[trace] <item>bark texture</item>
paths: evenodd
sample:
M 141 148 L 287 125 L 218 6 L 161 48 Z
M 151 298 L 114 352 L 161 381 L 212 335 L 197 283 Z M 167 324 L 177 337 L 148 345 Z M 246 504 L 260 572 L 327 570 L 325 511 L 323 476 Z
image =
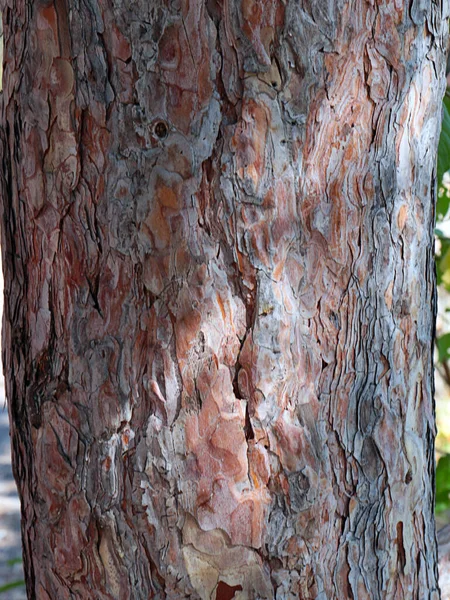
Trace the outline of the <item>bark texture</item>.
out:
M 434 173 L 443 86 L 448 0 L 4 0 L 5 66 L 2 107 L 2 238 L 6 290 L 3 351 L 11 420 L 14 467 L 22 499 L 25 566 L 29 599 L 309 600 L 438 599 L 433 503 L 434 433 L 432 355 L 435 294 L 433 253 Z

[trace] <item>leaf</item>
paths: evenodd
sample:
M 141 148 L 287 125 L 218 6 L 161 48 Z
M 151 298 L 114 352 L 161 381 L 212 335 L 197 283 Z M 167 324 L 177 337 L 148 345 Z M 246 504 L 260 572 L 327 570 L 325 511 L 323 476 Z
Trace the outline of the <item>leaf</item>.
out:
M 450 239 L 445 237 L 438 237 L 439 241 L 439 248 L 436 249 L 436 263 L 437 281 L 438 285 L 444 285 L 445 288 L 450 291 Z
M 436 513 L 444 511 L 450 508 L 450 455 L 446 455 L 441 457 L 438 463 L 436 471 L 436 505 L 435 509 Z
M 0 594 L 1 594 L 15 588 L 26 585 L 24 580 L 18 580 L 6 584 L 2 586 L 0 586 Z
M 441 184 L 445 173 L 450 170 L 450 99 L 446 95 L 443 102 L 443 111 L 442 128 L 438 148 L 438 158 L 437 175 L 439 184 Z
M 436 220 L 440 221 L 444 220 L 447 215 L 449 211 L 450 205 L 450 195 L 446 187 L 440 185 L 438 192 L 437 202 L 436 207 Z
M 444 253 L 439 261 L 440 284 L 444 284 L 446 289 L 450 289 L 450 247 L 447 247 Z
M 13 566 L 17 564 L 22 564 L 23 561 L 21 557 L 15 557 L 17 558 L 10 559 L 6 561 L 6 564 L 9 566 Z
M 450 97 L 446 95 L 443 102 L 443 113 L 441 134 L 439 139 L 437 169 L 438 191 L 438 196 L 436 210 L 437 219 L 440 220 L 444 219 L 448 212 L 450 207 L 450 196 L 449 192 L 443 184 L 443 178 L 445 173 L 450 170 Z
M 442 363 L 450 358 L 450 332 L 437 338 L 437 344 L 439 357 L 438 360 Z M 450 479 L 449 484 L 450 486 Z

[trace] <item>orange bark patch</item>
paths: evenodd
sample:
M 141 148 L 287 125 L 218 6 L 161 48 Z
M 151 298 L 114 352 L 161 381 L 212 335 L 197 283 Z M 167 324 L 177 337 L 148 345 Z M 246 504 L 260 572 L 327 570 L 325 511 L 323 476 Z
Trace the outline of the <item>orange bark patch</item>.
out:
M 233 512 L 231 516 L 231 533 L 233 544 L 240 544 L 246 546 L 254 545 L 252 543 L 253 518 L 258 511 L 255 510 L 254 502 L 251 500 L 247 500 L 240 503 Z
M 407 205 L 404 204 L 400 207 L 397 219 L 399 229 L 402 230 L 404 229 L 408 214 L 408 209 Z
M 224 322 L 226 319 L 226 315 L 225 311 L 224 304 L 220 295 L 220 294 L 217 293 L 216 298 L 217 296 L 217 303 L 220 309 L 222 316 Z
M 57 58 L 53 59 L 53 64 L 50 76 L 50 83 L 52 92 L 60 99 L 68 96 L 73 92 L 74 84 L 74 74 L 72 66 L 68 60 Z
M 202 407 L 197 419 L 198 425 L 198 434 L 200 438 L 208 439 L 212 434 L 216 426 L 217 421 L 219 417 L 219 411 L 216 403 L 212 400 L 208 400 Z
M 128 60 L 131 56 L 131 48 L 129 43 L 115 24 L 113 22 L 111 31 L 112 51 L 113 56 L 119 59 L 124 62 Z
M 261 0 L 241 0 L 242 19 L 243 23 L 242 30 L 250 41 L 252 45 L 253 49 L 256 53 L 261 64 L 270 65 L 270 47 L 274 39 L 276 25 L 282 22 L 283 10 L 279 8 L 280 3 L 272 0 L 265 2 L 261 2 Z
M 57 15 L 54 4 L 49 5 L 51 6 L 44 7 L 38 10 L 37 28 L 41 30 L 48 28 L 51 28 L 54 34 L 55 39 L 57 39 L 57 29 L 58 31 Z
M 393 287 L 394 283 L 395 282 L 391 281 L 386 289 L 384 297 L 386 304 L 388 309 L 391 310 L 393 301 Z
M 267 484 L 270 477 L 270 465 L 266 449 L 262 445 L 256 444 L 254 442 L 249 444 L 249 458 L 250 472 L 254 486 L 258 488 Z
M 184 92 L 178 85 L 171 85 L 168 89 L 168 100 L 167 111 L 170 121 L 185 134 L 189 133 L 191 124 L 193 110 L 194 110 L 196 102 L 196 97 L 195 93 L 188 90 Z
M 175 257 L 176 271 L 180 277 L 188 273 L 189 270 L 192 266 L 193 258 L 192 260 L 192 255 L 186 247 L 182 247 L 180 246 L 177 251 Z
M 159 203 L 163 206 L 169 208 L 174 209 L 174 210 L 178 208 L 178 201 L 176 193 L 169 187 L 162 185 L 156 188 L 156 197 Z
M 236 165 L 238 174 L 241 179 L 251 181 L 256 193 L 260 179 L 264 176 L 265 168 L 265 150 L 268 125 L 266 112 L 263 106 L 258 104 L 253 100 L 249 100 L 243 108 L 242 115 L 242 120 L 238 125 L 232 140 L 236 155 Z
M 156 257 L 148 256 L 144 262 L 143 273 L 143 283 L 147 289 L 157 296 L 164 290 L 164 278 L 166 273 L 161 262 Z
M 233 476 L 237 479 L 241 479 L 245 477 L 247 472 L 247 466 L 246 447 L 243 424 L 240 419 L 235 419 L 231 420 L 220 420 L 211 438 L 211 442 L 215 449 L 215 453 L 221 458 L 223 472 Z
M 155 207 L 146 220 L 145 225 L 154 241 L 156 247 L 160 249 L 166 248 L 170 244 L 171 234 L 169 224 L 164 216 L 160 207 Z
M 178 68 L 181 58 L 181 52 L 179 40 L 179 31 L 180 27 L 174 25 L 166 28 L 159 44 L 159 61 L 162 69 L 171 70 L 175 70 Z

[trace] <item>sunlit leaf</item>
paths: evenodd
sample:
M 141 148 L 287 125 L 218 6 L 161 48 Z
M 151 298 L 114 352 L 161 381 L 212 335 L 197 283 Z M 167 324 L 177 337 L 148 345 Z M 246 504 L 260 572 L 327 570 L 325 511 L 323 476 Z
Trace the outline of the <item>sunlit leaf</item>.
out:
M 436 206 L 436 219 L 439 221 L 443 220 L 448 214 L 450 206 L 450 196 L 449 192 L 445 187 L 441 186 L 439 189 Z
M 443 103 L 443 114 L 442 127 L 438 149 L 438 161 L 437 174 L 439 183 L 441 183 L 445 173 L 450 170 L 450 99 L 446 96 Z
M 441 363 L 445 361 L 450 359 L 450 332 L 437 338 L 438 355 L 439 355 L 438 359 Z M 450 480 L 449 483 L 450 485 Z
M 444 285 L 446 289 L 450 289 L 450 240 L 447 238 L 439 238 L 440 244 L 440 248 L 436 255 L 437 279 L 438 285 Z
M 442 182 L 443 182 L 444 174 L 450 170 L 450 99 L 446 94 L 443 104 L 443 115 L 441 135 L 439 140 L 438 153 L 437 175 L 438 181 L 438 194 L 436 214 L 438 220 L 443 219 L 448 213 L 450 205 L 450 196 L 449 192 Z
M 5 584 L 1 586 L 0 587 L 0 594 L 4 593 L 12 589 L 23 586 L 25 585 L 25 581 L 22 579 L 23 580 L 19 580 Z
M 435 509 L 436 513 L 444 511 L 450 508 L 450 455 L 446 455 L 441 457 L 438 463 L 436 471 L 436 505 Z

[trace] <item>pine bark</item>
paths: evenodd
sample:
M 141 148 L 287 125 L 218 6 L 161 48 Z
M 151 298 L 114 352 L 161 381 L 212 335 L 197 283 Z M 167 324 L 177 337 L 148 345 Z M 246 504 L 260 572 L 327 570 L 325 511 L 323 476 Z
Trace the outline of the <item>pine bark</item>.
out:
M 434 423 L 432 356 L 436 294 L 433 255 L 435 162 L 445 70 L 448 1 L 400 0 L 205 0 L 4 0 L 5 67 L 1 111 L 2 244 L 5 284 L 3 356 L 12 432 L 13 464 L 22 502 L 24 562 L 29 599 L 293 600 L 438 599 L 435 532 L 433 519 Z

